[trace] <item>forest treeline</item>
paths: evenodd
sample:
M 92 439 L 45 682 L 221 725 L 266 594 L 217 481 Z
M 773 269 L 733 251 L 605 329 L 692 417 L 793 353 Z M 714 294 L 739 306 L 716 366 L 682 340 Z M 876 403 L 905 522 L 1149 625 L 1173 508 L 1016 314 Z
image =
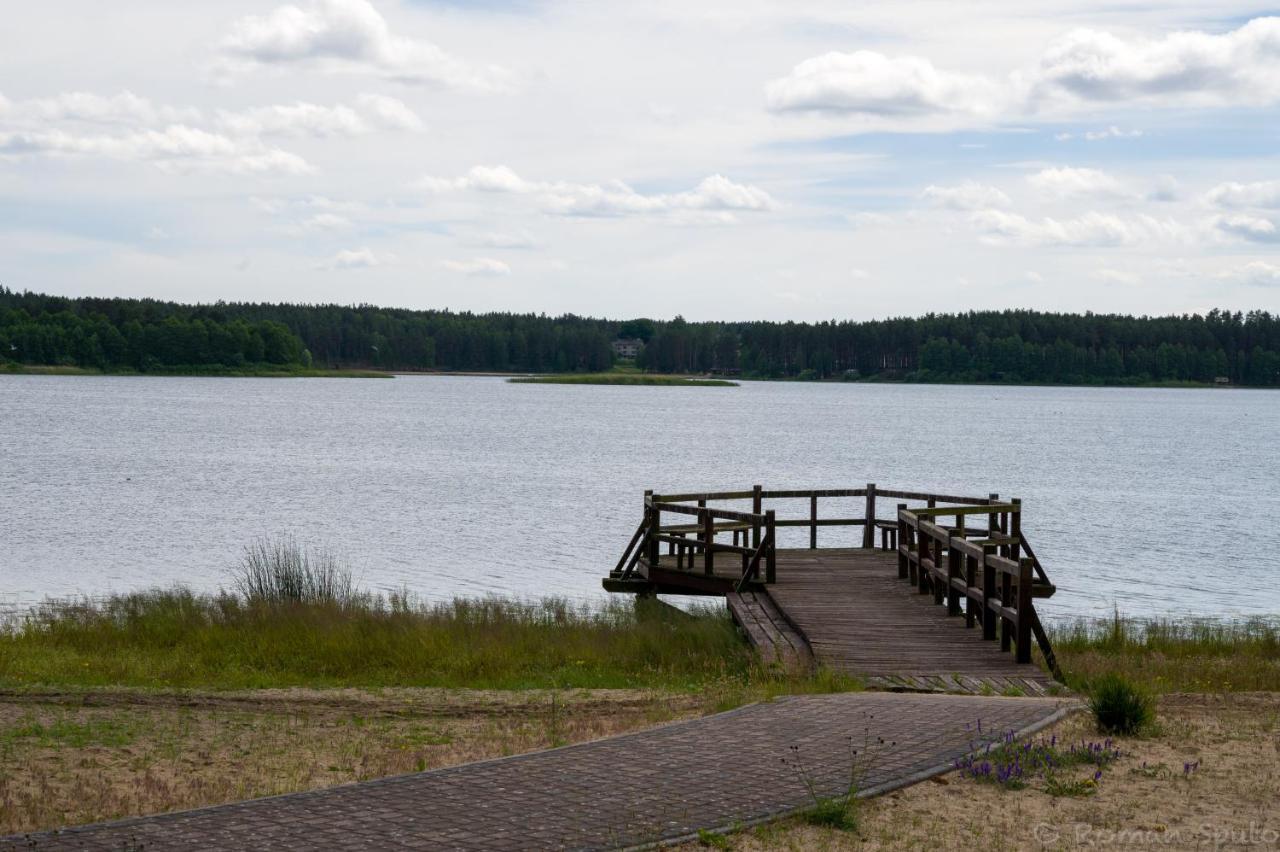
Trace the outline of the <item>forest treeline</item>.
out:
M 237 303 L 190 305 L 146 299 L 69 298 L 0 289 L 0 362 L 141 371 L 194 367 L 277 365 L 290 367 L 557 372 L 608 370 L 614 362 L 610 342 L 622 336 L 647 342 L 637 366 L 663 373 L 723 372 L 765 378 L 906 380 L 910 381 L 1114 384 L 1227 381 L 1246 385 L 1280 385 L 1280 317 L 1261 311 L 1153 317 L 1094 314 L 1064 314 L 1022 310 L 972 312 L 857 322 L 698 322 L 639 319 L 619 321 L 573 316 L 393 309 L 368 306 Z

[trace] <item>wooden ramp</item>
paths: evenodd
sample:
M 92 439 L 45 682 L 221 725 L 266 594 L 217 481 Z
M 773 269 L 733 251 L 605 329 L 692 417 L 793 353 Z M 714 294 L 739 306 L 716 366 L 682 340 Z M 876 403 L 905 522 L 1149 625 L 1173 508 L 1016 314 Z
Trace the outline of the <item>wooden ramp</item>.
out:
M 1037 666 L 1019 664 L 995 642 L 982 641 L 980 628 L 966 628 L 964 617 L 948 616 L 945 607 L 935 606 L 933 596 L 917 594 L 913 586 L 899 578 L 896 552 L 868 549 L 777 550 L 777 581 L 767 587 L 767 594 L 787 620 L 807 642 L 819 663 L 866 679 L 870 685 L 881 688 L 958 692 L 1045 695 L 1054 681 Z

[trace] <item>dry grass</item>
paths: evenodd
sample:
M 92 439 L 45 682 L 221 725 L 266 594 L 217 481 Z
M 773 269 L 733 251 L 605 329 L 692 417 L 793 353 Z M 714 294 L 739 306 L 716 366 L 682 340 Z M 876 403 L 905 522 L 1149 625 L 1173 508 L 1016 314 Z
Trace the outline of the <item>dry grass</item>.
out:
M 529 691 L 514 693 L 461 690 L 404 689 L 369 691 L 349 690 L 270 690 L 234 693 L 159 693 L 135 691 L 54 692 L 0 695 L 0 834 L 173 810 L 309 789 L 451 765 L 598 738 L 674 719 L 699 715 L 713 708 L 697 696 L 625 690 Z
M 1124 755 L 1106 771 L 1096 793 L 1086 797 L 1053 797 L 1036 784 L 1022 790 L 1009 790 L 950 775 L 863 803 L 857 833 L 817 828 L 794 818 L 726 838 L 724 848 L 743 850 L 920 850 L 985 848 L 1050 849 L 1150 847 L 1161 848 L 1276 848 L 1280 838 L 1280 695 L 1267 693 L 1166 695 L 1159 702 L 1157 730 L 1149 737 L 1119 739 Z M 1056 727 L 1059 742 L 1098 737 L 1087 714 L 1077 714 Z M 1188 772 L 1183 767 L 1198 762 L 1198 767 Z

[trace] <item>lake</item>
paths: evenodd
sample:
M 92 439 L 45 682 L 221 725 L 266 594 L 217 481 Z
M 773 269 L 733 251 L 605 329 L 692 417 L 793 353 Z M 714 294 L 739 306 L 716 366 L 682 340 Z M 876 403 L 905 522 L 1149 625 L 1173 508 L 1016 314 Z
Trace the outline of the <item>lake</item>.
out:
M 612 567 L 640 518 L 643 489 L 840 488 L 865 485 L 1024 499 L 1024 529 L 1060 593 L 1040 606 L 1048 617 L 1109 614 L 1113 606 L 1130 615 L 1280 614 L 1280 392 L 747 382 L 738 388 L 623 387 L 511 384 L 494 377 L 398 377 L 392 380 L 0 376 L 0 603 L 17 608 L 50 596 L 95 595 L 183 583 L 202 590 L 224 586 L 244 544 L 259 536 L 287 533 L 345 555 L 363 587 L 381 591 L 406 588 L 432 600 L 492 593 L 601 599 L 600 578 Z M 860 528 L 820 530 L 820 544 L 852 543 Z

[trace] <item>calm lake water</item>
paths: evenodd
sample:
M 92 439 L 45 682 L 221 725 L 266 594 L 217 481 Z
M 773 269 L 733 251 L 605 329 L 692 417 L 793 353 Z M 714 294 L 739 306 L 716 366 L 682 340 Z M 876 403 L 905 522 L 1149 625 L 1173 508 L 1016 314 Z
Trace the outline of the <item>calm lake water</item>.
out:
M 856 487 L 871 481 L 885 487 L 1023 498 L 1024 528 L 1060 592 L 1042 607 L 1048 617 L 1120 611 L 1135 614 L 1280 614 L 1280 391 L 1043 388 L 747 383 L 737 389 L 522 385 L 487 377 L 401 377 L 391 380 L 0 376 L 0 605 L 21 606 L 50 596 L 91 595 L 182 583 L 205 590 L 223 586 L 242 546 L 256 536 L 289 533 L 345 554 L 366 589 L 409 589 L 432 599 L 491 593 L 602 598 L 600 583 L 638 523 L 643 490 Z M 820 544 L 852 541 L 858 530 L 820 530 Z

